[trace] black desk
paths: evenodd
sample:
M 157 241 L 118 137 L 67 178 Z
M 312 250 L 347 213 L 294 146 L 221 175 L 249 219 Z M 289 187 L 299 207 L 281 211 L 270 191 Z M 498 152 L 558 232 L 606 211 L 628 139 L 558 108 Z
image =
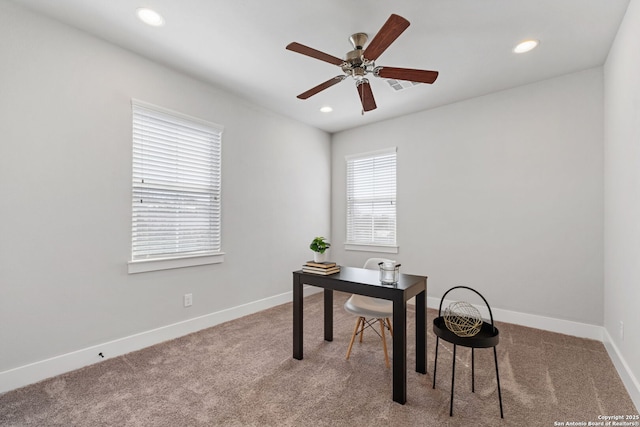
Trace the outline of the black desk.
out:
M 303 285 L 310 285 L 324 288 L 324 340 L 333 341 L 333 290 L 354 294 L 359 294 L 393 301 L 393 400 L 404 405 L 406 401 L 406 375 L 407 371 L 406 360 L 406 303 L 412 297 L 416 296 L 416 372 L 426 374 L 426 276 L 420 276 L 401 274 L 397 285 L 382 285 L 379 280 L 379 271 L 348 267 L 341 267 L 341 271 L 333 275 L 325 276 L 297 271 L 293 272 L 293 357 L 299 360 L 303 359 Z

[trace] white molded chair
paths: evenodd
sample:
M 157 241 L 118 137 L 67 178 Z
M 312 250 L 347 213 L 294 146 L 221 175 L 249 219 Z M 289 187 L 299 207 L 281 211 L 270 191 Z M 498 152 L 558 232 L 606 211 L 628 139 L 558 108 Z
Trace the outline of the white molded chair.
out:
M 362 342 L 365 327 L 373 327 L 377 321 L 380 326 L 380 331 L 379 335 L 382 341 L 386 365 L 388 369 L 390 366 L 386 343 L 385 332 L 387 328 L 393 337 L 393 332 L 390 318 L 393 314 L 393 305 L 392 301 L 360 295 L 353 294 L 345 303 L 344 307 L 346 311 L 358 317 L 356 323 L 346 355 L 348 361 L 355 339 L 356 335 L 360 334 L 360 342 Z M 380 262 L 390 261 L 391 260 L 380 258 L 369 258 L 363 267 L 366 269 L 378 270 Z M 371 328 L 377 333 L 375 329 Z

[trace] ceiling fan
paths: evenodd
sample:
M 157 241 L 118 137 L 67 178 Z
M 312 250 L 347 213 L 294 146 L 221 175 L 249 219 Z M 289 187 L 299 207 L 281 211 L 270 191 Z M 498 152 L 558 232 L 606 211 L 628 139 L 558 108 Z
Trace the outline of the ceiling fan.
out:
M 363 113 L 377 108 L 369 81 L 365 76 L 369 74 L 378 77 L 432 84 L 438 76 L 438 71 L 420 70 L 416 69 L 376 66 L 375 61 L 410 25 L 409 21 L 398 15 L 392 14 L 364 50 L 362 50 L 368 39 L 368 35 L 364 33 L 355 33 L 349 39 L 354 49 L 347 53 L 344 60 L 309 47 L 296 42 L 293 42 L 286 46 L 286 49 L 339 66 L 344 73 L 328 80 L 298 95 L 298 99 L 306 99 L 342 81 L 349 76 L 355 78 L 357 91 L 363 108 Z

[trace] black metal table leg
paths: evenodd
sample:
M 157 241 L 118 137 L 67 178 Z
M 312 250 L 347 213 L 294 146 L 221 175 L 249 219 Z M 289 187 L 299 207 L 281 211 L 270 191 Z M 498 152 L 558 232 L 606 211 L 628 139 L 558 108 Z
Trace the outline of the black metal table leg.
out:
M 457 347 L 454 343 L 453 348 L 453 353 L 452 374 L 451 388 L 450 405 L 450 416 L 452 416 L 453 410 L 454 387 L 455 377 L 455 371 L 456 351 L 456 347 Z
M 416 371 L 425 375 L 427 371 L 426 364 L 426 346 L 427 342 L 426 335 L 426 291 L 424 291 L 415 296 L 416 306 L 416 314 L 415 312 L 416 320 Z
M 501 390 L 499 376 L 497 358 L 497 353 L 495 345 L 493 348 L 494 352 L 494 358 L 496 370 L 497 387 L 498 391 L 499 398 L 500 410 L 501 418 L 504 418 L 503 413 L 503 407 L 502 403 Z
M 293 289 L 293 359 L 303 360 L 303 286 L 299 279 L 294 274 Z
M 475 382 L 474 363 L 474 348 L 471 348 L 471 353 L 472 369 L 471 371 L 472 375 L 472 392 L 475 392 Z
M 333 290 L 329 289 L 324 289 L 324 339 L 327 341 L 333 341 Z
M 436 336 L 436 341 L 435 356 L 434 365 L 433 380 L 433 384 L 432 388 L 435 389 L 436 378 L 437 364 L 438 354 L 439 338 L 440 337 Z
M 393 400 L 404 405 L 406 402 L 406 380 L 407 376 L 406 363 L 406 301 L 399 298 L 393 301 L 393 325 L 394 329 L 393 342 L 393 364 L 392 368 L 393 372 Z

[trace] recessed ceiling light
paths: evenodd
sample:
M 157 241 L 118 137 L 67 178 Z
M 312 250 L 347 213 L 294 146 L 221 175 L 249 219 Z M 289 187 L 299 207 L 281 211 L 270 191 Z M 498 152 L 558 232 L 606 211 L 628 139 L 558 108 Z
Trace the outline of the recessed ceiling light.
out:
M 333 111 L 332 107 L 328 106 L 324 106 L 320 108 L 320 111 L 324 113 L 328 113 Z
M 528 52 L 535 48 L 539 45 L 539 41 L 537 40 L 525 40 L 517 45 L 513 50 L 513 52 L 518 53 L 523 53 Z
M 137 8 L 137 14 L 140 20 L 149 25 L 154 26 L 160 26 L 164 25 L 165 21 L 163 17 L 155 11 L 147 8 Z

